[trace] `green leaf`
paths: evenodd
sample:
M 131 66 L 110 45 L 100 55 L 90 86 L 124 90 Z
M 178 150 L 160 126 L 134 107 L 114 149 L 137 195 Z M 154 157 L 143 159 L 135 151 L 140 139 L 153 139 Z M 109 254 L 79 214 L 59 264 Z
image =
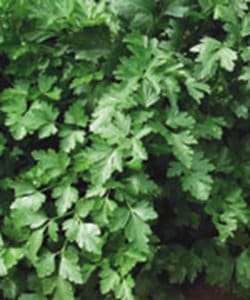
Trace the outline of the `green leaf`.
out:
M 42 228 L 32 232 L 28 241 L 25 247 L 25 254 L 28 259 L 34 264 L 35 264 L 38 258 L 37 255 L 43 243 L 44 237 L 44 228 Z
M 113 213 L 117 206 L 115 202 L 106 197 L 104 198 L 100 198 L 95 200 L 95 205 L 93 209 L 93 219 L 95 222 L 96 223 L 100 225 L 107 225 L 109 226 L 111 216 L 112 218 Z M 93 200 L 92 203 L 94 202 Z
M 38 171 L 41 176 L 45 176 L 46 174 L 46 181 L 64 174 L 68 166 L 69 166 L 70 160 L 66 153 L 60 152 L 56 152 L 56 151 L 52 149 L 48 149 L 47 151 L 45 150 L 37 150 L 32 152 L 32 157 L 37 161 L 38 161 L 37 167 Z
M 171 105 L 176 106 L 176 104 L 178 100 L 179 95 L 181 91 L 180 86 L 177 80 L 173 77 L 167 77 L 165 80 L 164 85 L 165 83 L 165 87 L 164 87 L 166 91 L 165 90 L 167 97 L 168 97 L 171 104 Z
M 53 242 L 57 242 L 58 240 L 58 234 L 59 228 L 58 224 L 54 221 L 53 220 L 49 222 L 48 229 L 48 234 L 51 239 Z
M 7 268 L 8 269 L 10 269 L 16 265 L 17 265 L 19 261 L 23 258 L 24 254 L 23 248 L 16 248 L 12 247 L 7 249 L 6 250 L 4 254 L 4 261 Z
M 95 202 L 93 200 L 83 199 L 79 199 L 81 200 L 77 201 L 76 207 L 76 211 L 77 215 L 81 217 L 81 218 L 85 218 L 90 213 L 94 206 Z
M 45 94 L 49 99 L 56 100 L 60 100 L 61 95 L 62 91 L 60 88 L 56 87 L 54 88 L 52 88 L 54 89 L 50 91 Z
M 43 278 L 51 275 L 55 270 L 55 255 L 52 253 L 48 252 L 41 257 L 36 264 L 36 267 L 38 275 L 39 278 Z
M 167 119 L 166 124 L 172 128 L 174 129 L 179 128 L 193 128 L 193 127 L 195 123 L 195 119 L 190 115 L 186 112 L 179 112 L 178 110 L 174 109 L 169 109 L 167 113 Z
M 136 139 L 134 138 L 132 141 L 132 151 L 134 159 L 137 159 L 146 160 L 148 157 L 145 147 L 144 147 L 142 142 L 140 141 L 142 140 Z
M 189 191 L 195 199 L 204 201 L 208 199 L 212 188 L 213 180 L 209 173 L 214 170 L 214 166 L 206 159 L 205 160 L 202 153 L 197 152 L 193 159 L 193 161 L 190 170 L 183 169 L 179 163 L 171 163 L 171 167 L 168 171 L 168 177 L 179 176 L 182 174 L 181 179 L 182 186 L 184 191 Z
M 78 143 L 79 144 L 83 144 L 84 140 L 85 132 L 80 130 L 73 130 L 68 128 L 64 128 L 64 129 L 60 131 L 60 135 L 61 139 L 60 144 L 62 150 L 68 153 L 75 149 Z
M 91 172 L 93 179 L 93 181 L 97 183 L 98 184 L 103 184 L 111 177 L 112 173 L 116 170 L 121 172 L 122 170 L 122 154 L 120 150 L 118 149 L 113 150 L 98 148 L 100 149 L 92 149 L 91 151 L 91 155 L 90 159 L 93 167 L 92 166 Z
M 205 78 L 209 76 L 213 76 L 215 73 L 217 69 L 218 56 L 217 53 L 221 45 L 221 43 L 215 39 L 208 37 L 206 37 L 201 40 L 200 44 L 197 45 L 192 48 L 191 49 L 192 52 L 198 52 L 199 54 L 196 60 L 201 63 L 202 68 L 200 74 L 201 78 Z
M 47 102 L 34 102 L 30 108 L 27 112 L 24 117 L 24 124 L 27 131 L 27 132 L 32 133 L 37 130 L 39 130 L 39 137 L 41 138 L 45 138 L 56 133 L 57 129 L 55 125 L 55 122 L 59 114 L 57 110 L 51 105 L 46 103 Z
M 95 111 L 93 115 L 94 119 L 91 124 L 90 126 L 90 130 L 94 132 L 98 131 L 101 127 L 101 130 L 104 126 L 102 125 L 105 125 L 111 120 L 112 116 L 114 113 L 114 109 L 111 107 L 102 107 Z
M 65 279 L 59 276 L 57 280 L 56 290 L 53 297 L 53 300 L 75 300 L 72 286 L 68 281 L 64 280 Z
M 133 300 L 134 298 L 132 291 L 132 289 L 134 286 L 134 282 L 132 278 L 133 277 L 128 276 L 128 277 L 124 279 L 121 283 L 116 289 L 115 293 L 117 298 L 120 299 L 129 300 Z
M 219 233 L 219 239 L 224 243 L 228 238 L 233 237 L 235 233 L 241 224 L 247 224 L 250 212 L 245 201 L 243 197 L 241 188 L 236 187 L 232 187 L 228 192 L 227 190 L 222 202 L 216 202 L 215 199 L 207 204 L 206 212 L 212 215 L 212 221 Z
M 235 66 L 235 62 L 237 59 L 237 53 L 231 49 L 226 47 L 223 47 L 219 50 L 218 54 L 220 61 L 221 67 L 228 71 L 232 72 Z
M 133 213 L 137 215 L 139 217 L 144 221 L 153 220 L 157 218 L 157 215 L 153 208 L 146 201 L 142 202 L 144 201 L 140 202 L 136 205 L 136 206 L 132 208 Z
M 108 120 L 108 118 L 102 121 L 102 126 L 98 126 L 96 129 L 95 121 L 93 122 L 91 126 L 91 130 L 97 134 L 99 134 L 101 137 L 109 140 L 109 144 L 120 144 L 120 142 L 124 140 L 129 133 L 130 131 L 131 124 L 131 120 L 129 116 L 125 116 L 125 115 L 119 112 L 113 112 L 113 120 L 112 122 Z
M 81 101 L 76 101 L 75 103 L 71 105 L 65 114 L 65 123 L 71 125 L 82 127 L 85 127 L 87 123 L 88 119 L 87 116 L 84 111 L 83 104 Z
M 202 66 L 200 77 L 204 78 L 213 76 L 217 70 L 218 62 L 220 62 L 221 67 L 228 71 L 233 71 L 235 64 L 236 59 L 237 61 L 237 53 L 233 50 L 227 47 L 217 40 L 210 37 L 206 37 L 201 40 L 200 44 L 197 45 L 190 50 L 193 52 L 198 52 L 199 54 L 196 60 L 201 63 L 201 68 Z
M 40 209 L 42 205 L 45 201 L 46 200 L 45 195 L 41 193 L 36 191 L 31 193 L 26 196 L 21 196 L 15 199 L 15 200 L 11 205 L 11 209 L 15 209 L 19 210 L 26 209 L 36 212 Z
M 101 233 L 100 229 L 96 224 L 90 223 L 84 223 L 79 221 L 75 219 L 72 219 L 68 220 L 64 223 L 63 228 L 66 232 L 66 234 L 67 238 L 71 241 L 76 241 L 79 247 L 84 249 L 89 252 L 92 253 L 100 254 L 101 252 L 101 240 L 99 236 Z
M 51 76 L 41 75 L 38 80 L 38 84 L 40 92 L 44 94 L 49 91 L 57 80 L 57 77 L 55 76 Z
M 210 139 L 213 138 L 217 139 L 221 139 L 223 132 L 223 127 L 227 125 L 227 124 L 224 118 L 220 117 L 218 117 L 206 116 L 208 117 L 203 120 L 204 121 L 197 124 L 197 131 L 200 136 L 204 138 Z
M 113 218 L 111 219 L 110 228 L 111 232 L 114 232 L 119 230 L 122 228 L 124 228 L 128 221 L 129 220 L 130 212 L 128 209 L 122 207 L 118 207 L 114 212 L 113 214 Z
M 23 115 L 26 111 L 27 107 L 27 99 L 29 88 L 29 84 L 24 81 L 17 81 L 13 88 L 5 89 L 0 98 L 1 102 L 1 110 L 6 114 L 6 118 L 5 125 L 9 127 L 12 134 L 15 139 L 20 140 L 27 134 L 25 127 L 23 123 Z
M 168 140 L 170 144 L 173 148 L 173 152 L 177 159 L 179 159 L 181 162 L 185 167 L 190 168 L 192 164 L 193 156 L 194 152 L 192 148 L 190 148 L 190 145 L 198 144 L 197 143 L 196 139 L 192 136 L 190 131 L 186 130 L 179 133 L 172 133 L 168 136 Z
M 15 227 L 16 225 L 19 229 L 23 228 L 21 227 L 30 226 L 31 229 L 35 229 L 40 227 L 41 226 L 47 221 L 47 217 L 44 212 L 40 211 L 36 212 L 34 212 L 25 208 L 21 209 L 20 208 L 12 211 L 11 214 L 12 219 L 15 220 Z
M 196 81 L 194 78 L 190 77 L 185 82 L 189 95 L 195 99 L 197 103 L 200 103 L 200 101 L 204 96 L 206 92 L 208 95 L 211 91 L 209 85 L 206 84 L 201 82 Z
M 149 226 L 136 212 L 137 211 L 132 211 L 128 222 L 125 228 L 125 234 L 129 242 L 134 242 L 137 246 L 142 252 L 146 252 L 148 250 L 149 234 L 151 234 L 151 230 Z M 141 212 L 142 216 L 146 218 L 148 216 Z
M 57 199 L 56 203 L 57 211 L 58 215 L 61 216 L 65 214 L 73 205 L 78 200 L 79 194 L 78 196 L 78 191 L 73 187 L 71 185 L 67 184 L 68 185 L 60 186 L 59 186 L 53 189 L 53 191 L 52 196 Z
M 183 187 L 184 191 L 190 191 L 190 192 L 196 199 L 203 200 L 207 200 L 210 194 L 212 188 L 213 180 L 209 174 L 214 168 L 214 167 L 208 160 L 204 159 L 196 154 L 195 159 L 193 163 L 192 169 L 192 173 L 188 175 L 183 177 L 182 182 Z
M 101 279 L 100 284 L 101 292 L 102 294 L 106 294 L 110 292 L 110 291 L 114 291 L 116 288 L 120 283 L 120 278 L 116 271 L 111 268 L 108 266 L 104 266 L 104 267 L 100 273 L 100 277 Z
M 78 263 L 73 257 L 68 255 L 68 257 L 64 256 L 61 257 L 61 260 L 59 268 L 59 274 L 63 279 L 67 279 L 71 282 L 78 284 L 81 284 L 83 280 L 82 281 L 82 276 L 80 267 Z
M 119 265 L 119 272 L 122 278 L 123 277 L 129 274 L 133 269 L 139 262 L 145 262 L 147 259 L 147 255 L 144 251 L 144 253 L 134 245 L 130 245 L 126 248 L 123 248 L 117 256 L 116 259 L 116 264 Z
M 151 106 L 155 103 L 160 99 L 159 94 L 152 86 L 149 82 L 145 80 L 143 83 L 142 89 L 142 93 L 145 106 L 147 108 Z

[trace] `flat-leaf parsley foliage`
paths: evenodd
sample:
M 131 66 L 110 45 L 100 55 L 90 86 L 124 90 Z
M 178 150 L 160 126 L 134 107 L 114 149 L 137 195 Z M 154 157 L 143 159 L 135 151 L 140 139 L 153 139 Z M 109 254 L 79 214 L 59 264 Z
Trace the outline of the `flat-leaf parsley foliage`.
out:
M 250 0 L 0 0 L 0 193 L 0 291 L 6 299 L 30 300 L 71 300 L 92 299 L 151 300 L 182 299 L 172 285 L 192 282 L 203 273 L 209 283 L 237 292 L 250 299 L 250 208 L 250 137 L 249 133 L 250 85 Z

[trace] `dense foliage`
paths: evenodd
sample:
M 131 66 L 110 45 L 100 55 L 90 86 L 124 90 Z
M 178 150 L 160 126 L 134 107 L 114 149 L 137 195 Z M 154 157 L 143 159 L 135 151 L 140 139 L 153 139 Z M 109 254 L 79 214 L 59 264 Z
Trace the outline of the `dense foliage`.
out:
M 235 291 L 249 299 L 250 295 L 250 136 L 249 132 L 250 86 L 250 0 L 0 0 L 0 129 L 0 186 L 1 192 L 0 215 L 0 290 L 7 299 L 30 300 L 116 299 L 127 300 L 173 300 L 182 298 L 172 286 L 204 277 L 209 283 Z

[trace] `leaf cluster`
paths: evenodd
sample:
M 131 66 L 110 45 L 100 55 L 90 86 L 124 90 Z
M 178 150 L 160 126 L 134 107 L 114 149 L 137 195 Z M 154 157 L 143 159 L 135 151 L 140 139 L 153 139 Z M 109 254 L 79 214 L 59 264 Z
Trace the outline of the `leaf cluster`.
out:
M 0 290 L 7 299 L 30 300 L 67 300 L 94 299 L 149 300 L 182 299 L 172 285 L 192 282 L 203 274 L 208 282 L 250 298 L 250 241 L 249 237 L 250 219 L 249 199 L 250 157 L 249 113 L 250 107 L 250 0 L 102 0 L 98 1 L 76 0 L 0 0 L 0 188 L 1 192 L 0 215 Z

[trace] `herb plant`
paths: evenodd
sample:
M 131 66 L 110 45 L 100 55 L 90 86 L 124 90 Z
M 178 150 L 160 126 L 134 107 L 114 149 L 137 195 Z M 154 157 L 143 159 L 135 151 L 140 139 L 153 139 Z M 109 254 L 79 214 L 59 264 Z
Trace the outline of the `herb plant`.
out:
M 0 218 L 0 289 L 6 299 L 31 300 L 72 300 L 92 299 L 151 300 L 182 299 L 175 286 L 202 277 L 210 283 L 236 292 L 249 299 L 250 295 L 250 211 L 249 207 L 250 159 L 249 111 L 250 107 L 250 0 L 5 0 L 0 0 L 0 129 L 0 187 L 1 191 Z

